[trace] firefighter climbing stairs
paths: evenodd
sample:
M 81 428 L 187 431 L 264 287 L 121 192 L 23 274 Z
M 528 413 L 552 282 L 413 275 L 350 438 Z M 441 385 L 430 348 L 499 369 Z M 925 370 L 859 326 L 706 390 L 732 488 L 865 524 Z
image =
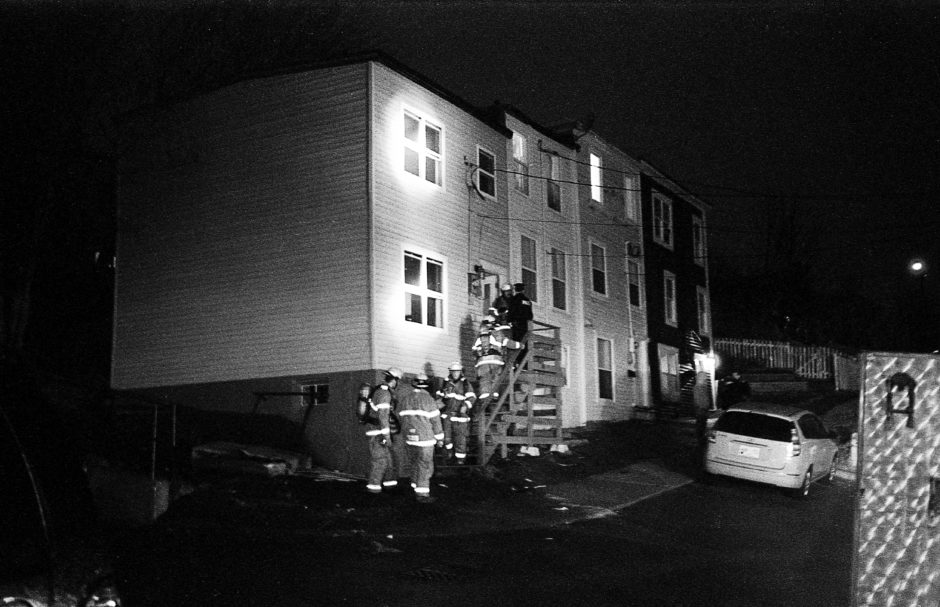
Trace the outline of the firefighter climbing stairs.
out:
M 498 396 L 478 403 L 474 408 L 468 456 L 465 464 L 459 465 L 444 459 L 439 452 L 434 465 L 439 469 L 463 468 L 472 469 L 484 466 L 497 453 L 503 458 L 507 457 L 511 446 L 528 447 L 547 447 L 564 444 L 561 388 L 567 383 L 562 364 L 562 342 L 559 335 L 560 328 L 533 320 L 522 350 L 509 350 L 504 367 L 498 379 Z

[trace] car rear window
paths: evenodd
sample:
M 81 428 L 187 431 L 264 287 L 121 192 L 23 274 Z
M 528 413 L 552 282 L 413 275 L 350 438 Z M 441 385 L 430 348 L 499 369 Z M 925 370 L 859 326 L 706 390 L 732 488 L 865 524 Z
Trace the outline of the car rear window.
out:
M 767 440 L 787 442 L 791 441 L 791 422 L 780 418 L 757 413 L 730 411 L 723 414 L 716 423 L 715 430 L 745 436 Z

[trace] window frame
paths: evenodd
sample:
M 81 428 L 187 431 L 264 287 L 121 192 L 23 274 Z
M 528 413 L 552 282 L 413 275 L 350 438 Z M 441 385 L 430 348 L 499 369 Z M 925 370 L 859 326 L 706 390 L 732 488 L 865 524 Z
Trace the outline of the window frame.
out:
M 552 246 L 550 255 L 551 257 L 551 274 L 552 282 L 551 303 L 552 307 L 558 310 L 567 311 L 567 253 Z M 557 305 L 558 301 L 558 285 L 560 285 L 561 306 Z M 560 277 L 558 270 L 560 265 Z
M 609 297 L 609 273 L 607 267 L 606 246 L 593 241 L 589 241 L 590 257 L 591 294 L 595 296 Z M 599 269 L 595 267 L 595 248 L 600 250 L 603 267 Z M 603 291 L 597 290 L 597 272 L 601 272 L 603 283 Z
M 674 399 L 678 400 L 680 393 L 678 363 L 678 348 L 660 343 L 658 346 L 657 351 L 659 366 L 660 388 L 660 394 L 663 399 Z
M 677 302 L 678 298 L 677 291 L 677 282 L 676 275 L 669 271 L 663 271 L 663 293 L 664 321 L 668 326 L 678 327 L 678 317 Z M 670 289 L 672 296 L 670 300 Z
M 652 214 L 653 240 L 658 244 L 672 250 L 674 246 L 673 213 L 673 209 L 672 200 L 663 194 L 655 191 L 652 196 L 652 206 L 653 210 Z
M 554 154 L 548 154 L 548 173 L 546 181 L 546 204 L 549 209 L 559 213 L 563 212 L 562 190 L 560 180 L 561 170 L 560 157 Z M 552 203 L 552 191 L 557 199 L 557 208 Z
M 692 218 L 692 238 L 693 260 L 697 265 L 704 266 L 706 262 L 706 236 L 704 218 L 693 213 Z
M 603 161 L 601 156 L 592 153 L 589 154 L 590 176 L 590 182 L 591 200 L 601 205 L 604 203 L 603 196 Z
M 520 234 L 520 265 L 521 281 L 525 286 L 525 291 L 530 300 L 534 302 L 538 302 L 538 241 L 524 234 Z M 532 266 L 526 265 L 526 241 L 532 242 L 531 256 Z
M 308 380 L 299 382 L 297 391 L 301 393 L 302 402 L 304 406 L 314 406 L 327 405 L 330 403 L 329 398 L 329 380 Z M 325 388 L 326 394 L 326 399 L 321 401 L 315 395 L 316 391 L 311 391 L 310 388 Z M 311 399 L 312 394 L 313 398 Z
M 443 188 L 444 180 L 444 128 L 435 121 L 426 119 L 419 113 L 408 108 L 403 108 L 402 133 L 402 143 L 405 150 L 403 160 L 403 170 L 427 183 Z M 428 130 L 436 131 L 438 135 L 439 150 L 434 150 L 428 146 Z M 417 139 L 412 139 L 408 136 L 407 121 L 409 117 L 417 123 Z M 417 172 L 410 171 L 407 166 L 408 150 L 417 155 Z M 428 179 L 428 164 L 430 160 L 435 166 L 435 180 Z
M 598 390 L 597 394 L 599 399 L 610 400 L 615 400 L 614 347 L 613 340 L 603 337 L 598 336 L 596 339 L 595 351 L 596 359 Z M 605 368 L 602 364 L 602 345 L 606 344 L 606 357 L 609 368 Z M 610 396 L 606 396 L 607 392 Z
M 639 202 L 639 179 L 638 175 L 628 175 L 624 175 L 624 202 L 625 208 L 624 212 L 626 221 L 639 225 L 641 222 L 641 212 Z
M 446 327 L 447 301 L 446 291 L 447 287 L 446 260 L 444 256 L 425 252 L 413 247 L 404 247 L 402 251 L 402 292 L 406 297 L 406 301 L 401 319 L 409 326 L 415 325 L 440 330 Z M 408 282 L 408 267 L 407 262 L 409 257 L 420 260 L 419 271 L 419 284 L 415 285 Z M 440 292 L 428 287 L 428 273 L 429 264 L 439 265 Z M 408 318 L 411 316 L 408 303 L 411 302 L 413 311 L 414 296 L 420 298 L 420 305 L 421 319 L 417 321 Z M 436 324 L 429 324 L 431 317 L 429 303 L 431 299 L 439 301 L 439 305 L 435 306 L 434 313 L 438 320 Z
M 626 254 L 625 259 L 625 269 L 627 276 L 627 298 L 630 305 L 635 308 L 642 309 L 644 300 L 643 293 L 643 287 L 641 279 L 642 269 L 639 258 L 631 255 L 630 250 L 633 243 L 629 241 L 625 243 Z M 635 287 L 636 293 L 636 303 L 634 303 L 633 292 Z
M 709 294 L 707 289 L 699 284 L 696 288 L 697 319 L 699 332 L 703 335 L 711 335 L 711 326 Z
M 513 132 L 512 139 L 512 156 L 514 172 L 514 189 L 528 197 L 530 192 L 529 183 L 529 168 L 528 139 L 524 134 L 517 132 Z
M 476 186 L 479 192 L 486 197 L 495 200 L 497 197 L 496 165 L 496 155 L 478 144 L 477 149 L 477 165 Z M 489 156 L 492 160 L 493 171 L 491 172 L 485 170 L 483 166 L 482 157 L 484 155 Z M 492 182 L 492 193 L 485 190 L 482 185 L 482 177 L 488 177 Z

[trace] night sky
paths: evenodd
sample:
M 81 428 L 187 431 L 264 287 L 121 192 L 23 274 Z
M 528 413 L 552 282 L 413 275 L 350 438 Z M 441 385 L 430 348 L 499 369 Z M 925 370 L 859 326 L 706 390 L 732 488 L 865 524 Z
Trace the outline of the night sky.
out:
M 108 255 L 113 219 L 113 163 L 120 153 L 113 140 L 121 115 L 218 85 L 247 71 L 366 49 L 381 49 L 474 104 L 510 103 L 547 126 L 595 114 L 594 130 L 627 153 L 646 160 L 713 206 L 708 218 L 714 308 L 731 305 L 715 287 L 727 276 L 769 276 L 781 256 L 799 260 L 815 286 L 865 294 L 899 315 L 896 332 L 910 331 L 911 311 L 940 309 L 940 10 L 939 3 L 653 2 L 411 2 L 202 4 L 195 10 L 171 3 L 10 3 L 0 8 L 0 75 L 7 91 L 2 100 L 4 327 L 9 326 L 15 293 L 33 267 L 36 278 L 28 342 L 60 364 L 73 364 L 107 348 L 108 269 L 99 262 Z M 917 255 L 931 267 L 923 281 L 912 278 L 904 268 Z

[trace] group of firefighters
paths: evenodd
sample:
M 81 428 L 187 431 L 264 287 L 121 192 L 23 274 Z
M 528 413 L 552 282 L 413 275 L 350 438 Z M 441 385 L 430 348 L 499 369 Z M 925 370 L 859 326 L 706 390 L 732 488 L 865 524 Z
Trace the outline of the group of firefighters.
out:
M 420 372 L 411 383 L 411 389 L 397 393 L 404 373 L 397 367 L 389 368 L 385 373 L 383 382 L 370 392 L 366 400 L 369 411 L 366 434 L 369 439 L 370 467 L 366 488 L 371 494 L 397 488 L 398 482 L 391 442 L 393 435 L 400 434 L 404 437 L 410 480 L 416 499 L 424 503 L 435 500 L 430 494 L 430 481 L 434 471 L 434 447 L 445 449 L 445 457 L 460 465 L 466 463 L 472 409 L 475 403 L 485 404 L 498 396 L 498 379 L 505 364 L 517 364 L 527 355 L 523 344 L 532 316 L 531 300 L 525 295 L 523 283 L 504 285 L 482 322 L 472 350 L 475 357 L 479 396 L 464 374 L 464 366 L 458 361 L 448 366 L 448 375 L 432 394 L 430 377 Z

